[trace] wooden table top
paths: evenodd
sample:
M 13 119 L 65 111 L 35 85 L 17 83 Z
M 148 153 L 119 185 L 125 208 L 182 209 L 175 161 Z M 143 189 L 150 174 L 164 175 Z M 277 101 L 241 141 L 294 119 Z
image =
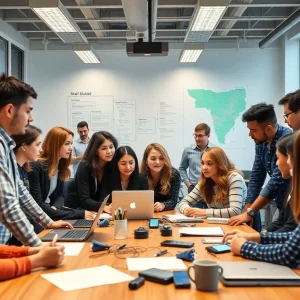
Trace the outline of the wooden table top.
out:
M 131 299 L 135 300 L 154 299 L 199 299 L 203 300 L 208 299 L 212 300 L 217 299 L 239 300 L 244 299 L 266 299 L 279 300 L 300 299 L 300 287 L 224 287 L 220 281 L 218 291 L 213 293 L 203 292 L 197 291 L 193 282 L 191 289 L 177 290 L 173 284 L 163 285 L 146 281 L 144 285 L 136 291 L 132 291 L 128 289 L 128 282 L 90 288 L 68 292 L 64 292 L 40 276 L 41 274 L 73 270 L 104 265 L 108 265 L 137 278 L 137 272 L 129 271 L 127 269 L 126 259 L 118 258 L 113 254 L 100 256 L 93 258 L 89 256 L 99 254 L 102 252 L 92 252 L 90 248 L 93 239 L 105 243 L 112 245 L 125 243 L 129 246 L 149 248 L 146 252 L 140 253 L 139 257 L 152 257 L 154 253 L 166 248 L 160 246 L 160 242 L 167 239 L 191 241 L 195 242 L 195 249 L 197 253 L 197 259 L 208 259 L 224 261 L 241 261 L 245 259 L 234 256 L 230 253 L 220 254 L 219 259 L 209 254 L 204 248 L 208 245 L 202 244 L 200 237 L 179 237 L 179 231 L 180 227 L 173 227 L 173 237 L 162 237 L 158 229 L 150 229 L 149 238 L 140 240 L 134 239 L 133 230 L 141 226 L 147 227 L 147 221 L 128 221 L 128 238 L 125 240 L 113 240 L 113 225 L 105 228 L 97 228 L 85 244 L 79 256 L 73 256 L 65 257 L 63 265 L 55 269 L 41 270 L 34 271 L 30 274 L 0 283 L 0 300 L 13 300 L 24 299 L 37 300 L 41 299 L 45 300 L 52 299 L 66 300 L 87 299 Z M 233 229 L 238 228 L 246 232 L 253 232 L 251 228 L 245 225 L 237 227 L 230 227 L 226 225 L 217 225 L 202 223 L 196 226 L 220 226 L 227 232 Z M 168 247 L 168 251 L 174 256 L 180 251 L 184 251 L 185 249 Z M 185 262 L 188 267 L 193 263 Z M 156 214 L 157 218 L 161 214 Z

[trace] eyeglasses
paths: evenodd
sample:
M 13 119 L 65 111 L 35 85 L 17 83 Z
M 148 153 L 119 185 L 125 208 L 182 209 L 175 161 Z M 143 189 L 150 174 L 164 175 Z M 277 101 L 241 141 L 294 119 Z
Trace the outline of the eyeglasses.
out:
M 284 119 L 287 120 L 289 115 L 293 113 L 297 113 L 295 112 L 293 112 L 293 111 L 289 113 L 284 115 L 283 116 Z
M 198 134 L 193 134 L 193 135 L 195 139 L 199 138 L 203 138 L 204 137 L 208 135 L 201 135 L 203 134 L 196 135 Z

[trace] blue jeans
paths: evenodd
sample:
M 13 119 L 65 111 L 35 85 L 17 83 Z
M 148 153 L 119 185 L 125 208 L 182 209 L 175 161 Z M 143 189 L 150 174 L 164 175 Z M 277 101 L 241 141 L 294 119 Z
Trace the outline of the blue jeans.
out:
M 205 200 L 201 200 L 199 201 L 195 204 L 192 206 L 195 208 L 200 208 L 204 209 L 208 208 L 207 204 L 203 201 Z M 189 193 L 193 190 L 195 186 L 194 185 L 190 185 L 188 188 L 188 193 Z

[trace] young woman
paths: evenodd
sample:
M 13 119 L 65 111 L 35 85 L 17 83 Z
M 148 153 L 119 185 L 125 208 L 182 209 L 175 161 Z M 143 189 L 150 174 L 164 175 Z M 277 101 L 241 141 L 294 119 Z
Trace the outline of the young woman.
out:
M 240 172 L 236 170 L 233 163 L 228 158 L 224 151 L 220 148 L 216 147 L 212 147 L 204 151 L 201 158 L 202 169 L 201 170 L 201 177 L 199 182 L 195 187 L 179 204 L 179 211 L 187 216 L 201 216 L 227 218 L 240 214 L 245 200 L 247 191 L 245 182 Z M 195 208 L 191 207 L 200 200 L 202 199 L 207 203 L 208 207 L 207 209 Z
M 297 227 L 297 223 L 295 222 L 293 214 L 291 210 L 291 191 L 290 191 L 285 202 L 284 206 L 280 212 L 278 218 L 269 225 L 266 229 L 267 232 L 288 232 L 292 231 Z M 290 171 L 290 166 L 287 161 L 288 159 L 288 153 L 292 153 L 293 149 L 293 140 L 290 138 L 283 138 L 279 140 L 276 146 L 277 147 L 276 152 L 277 160 L 276 164 L 281 172 L 283 179 L 289 179 L 292 177 Z
M 100 207 L 103 200 L 102 195 L 107 196 L 102 192 L 103 188 L 109 193 L 111 193 L 112 187 L 111 177 L 112 173 L 112 161 L 115 155 L 115 150 L 118 145 L 116 138 L 108 132 L 104 131 L 100 131 L 93 134 L 91 138 L 88 146 L 84 154 L 83 159 L 79 165 L 76 173 L 74 181 L 70 183 L 67 198 L 65 204 L 66 206 L 76 208 L 81 208 L 96 212 Z M 111 205 L 106 205 L 104 211 L 111 214 Z
M 148 190 L 149 188 L 147 177 L 144 175 L 139 173 L 138 160 L 136 155 L 132 148 L 128 146 L 122 146 L 117 149 L 116 154 L 115 160 L 113 168 L 113 179 L 112 190 Z
M 227 242 L 231 239 L 231 250 L 235 255 L 239 255 L 245 258 L 258 260 L 287 266 L 295 269 L 300 263 L 300 201 L 300 188 L 299 184 L 300 176 L 300 132 L 298 131 L 294 134 L 283 138 L 282 142 L 287 143 L 292 139 L 293 143 L 293 151 L 288 151 L 288 162 L 293 173 L 292 209 L 295 220 L 298 224 L 295 230 L 290 232 L 278 232 L 256 233 L 245 233 L 238 230 L 234 230 L 226 234 L 223 239 L 223 242 Z M 287 147 L 288 150 L 291 147 Z
M 172 167 L 170 159 L 165 148 L 161 145 L 157 143 L 153 143 L 148 145 L 144 152 L 143 159 L 141 165 L 141 173 L 146 175 L 148 179 L 149 184 L 149 188 L 154 190 L 154 211 L 156 212 L 169 210 L 173 210 L 177 204 L 179 192 L 181 181 L 180 175 L 178 170 Z
M 22 275 L 30 273 L 34 269 L 42 267 L 55 267 L 61 264 L 64 257 L 64 245 L 58 245 L 54 246 L 47 244 L 40 247 L 21 247 L 0 245 L 0 281 L 6 280 L 18 277 Z
M 53 220 L 70 219 L 82 219 L 84 218 L 93 219 L 94 213 L 82 210 L 69 209 L 64 207 L 64 197 L 63 190 L 64 182 L 68 180 L 70 176 L 70 172 L 69 168 L 71 160 L 73 133 L 68 129 L 61 127 L 55 127 L 50 130 L 46 136 L 42 146 L 42 151 L 39 160 L 31 164 L 31 170 L 28 174 L 30 189 L 30 193 L 35 200 L 40 206 Z

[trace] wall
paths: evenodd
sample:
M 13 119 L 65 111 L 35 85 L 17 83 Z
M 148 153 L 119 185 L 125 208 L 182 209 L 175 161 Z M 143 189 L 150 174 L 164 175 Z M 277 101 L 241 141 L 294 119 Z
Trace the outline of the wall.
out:
M 263 101 L 274 104 L 281 123 L 282 109 L 277 106 L 277 102 L 284 94 L 284 72 L 282 65 L 280 48 L 269 49 L 211 50 L 204 51 L 196 64 L 187 65 L 178 63 L 180 52 L 175 50 L 170 52 L 168 57 L 158 58 L 128 58 L 124 51 L 98 51 L 102 63 L 96 66 L 86 65 L 80 62 L 73 52 L 62 52 L 28 51 L 27 63 L 29 67 L 27 81 L 32 84 L 39 94 L 39 99 L 35 102 L 34 111 L 35 124 L 41 127 L 45 132 L 55 125 L 68 126 L 67 97 L 74 91 L 90 92 L 94 95 L 113 95 L 115 99 L 136 99 L 136 117 L 157 116 L 160 102 L 176 103 L 178 110 L 178 129 L 176 140 L 160 139 L 160 135 L 137 135 L 137 140 L 131 144 L 140 158 L 147 144 L 156 141 L 162 143 L 167 149 L 171 157 L 174 166 L 178 166 L 184 146 L 193 143 L 192 135 L 194 126 L 204 120 L 212 126 L 212 140 L 218 145 L 212 120 L 206 109 L 198 109 L 189 116 L 180 108 L 194 104 L 193 100 L 187 94 L 187 89 L 209 89 L 217 92 L 240 88 L 246 88 L 246 108 L 253 104 Z M 238 117 L 232 130 L 228 133 L 225 144 L 221 145 L 236 163 L 238 168 L 246 170 L 251 169 L 254 157 L 254 143 L 248 136 L 246 125 Z

